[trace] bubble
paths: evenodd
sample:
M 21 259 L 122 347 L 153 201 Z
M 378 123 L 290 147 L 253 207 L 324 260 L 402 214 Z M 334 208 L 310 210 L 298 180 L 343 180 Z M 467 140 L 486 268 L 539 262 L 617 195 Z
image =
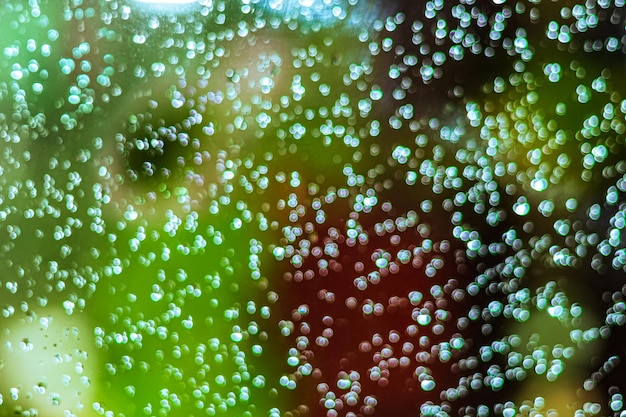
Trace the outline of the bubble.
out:
M 420 385 L 422 390 L 425 391 L 432 391 L 435 387 L 436 386 L 435 381 L 431 380 L 423 380 Z

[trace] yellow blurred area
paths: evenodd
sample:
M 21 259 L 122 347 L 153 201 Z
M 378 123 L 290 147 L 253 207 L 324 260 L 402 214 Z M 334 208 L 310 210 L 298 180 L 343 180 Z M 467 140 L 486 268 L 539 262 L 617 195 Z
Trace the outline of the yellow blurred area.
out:
M 0 347 L 0 391 L 3 395 L 0 407 L 0 414 L 43 415 L 52 417 L 87 416 L 98 416 L 91 404 L 102 399 L 103 392 L 100 381 L 103 362 L 99 352 L 94 345 L 93 332 L 89 319 L 82 314 L 76 313 L 69 315 L 62 309 L 54 307 L 49 308 L 41 307 L 35 311 L 31 310 L 26 314 L 19 312 L 9 319 L 4 319 L 4 324 L 0 332 L 2 343 Z

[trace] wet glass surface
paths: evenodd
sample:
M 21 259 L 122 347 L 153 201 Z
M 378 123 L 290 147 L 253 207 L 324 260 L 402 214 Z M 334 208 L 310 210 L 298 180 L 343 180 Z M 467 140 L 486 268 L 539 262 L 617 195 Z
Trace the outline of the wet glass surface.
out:
M 240 0 L 236 1 L 64 0 L 6 0 L 0 4 L 0 378 L 0 415 L 41 416 L 376 416 L 623 416 L 626 290 L 626 184 L 624 51 L 626 40 L 623 1 L 486 1 Z

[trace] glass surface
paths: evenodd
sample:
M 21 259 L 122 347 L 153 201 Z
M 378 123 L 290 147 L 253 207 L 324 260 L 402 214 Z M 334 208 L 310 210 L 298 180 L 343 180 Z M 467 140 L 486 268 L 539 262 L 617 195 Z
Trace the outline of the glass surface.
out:
M 626 147 L 625 23 L 623 1 L 544 1 L 184 0 L 3 0 L 0 11 L 0 416 L 240 416 L 244 417 L 537 416 L 623 416 L 626 291 Z

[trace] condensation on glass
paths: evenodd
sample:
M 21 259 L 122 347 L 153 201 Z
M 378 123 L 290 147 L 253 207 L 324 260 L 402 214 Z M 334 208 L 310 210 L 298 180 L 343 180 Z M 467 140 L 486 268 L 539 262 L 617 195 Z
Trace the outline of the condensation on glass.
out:
M 534 416 L 626 416 L 623 403 L 626 308 L 626 210 L 624 10 L 623 0 L 545 1 L 200 0 L 4 0 L 0 10 L 0 416 L 239 416 L 243 417 Z

